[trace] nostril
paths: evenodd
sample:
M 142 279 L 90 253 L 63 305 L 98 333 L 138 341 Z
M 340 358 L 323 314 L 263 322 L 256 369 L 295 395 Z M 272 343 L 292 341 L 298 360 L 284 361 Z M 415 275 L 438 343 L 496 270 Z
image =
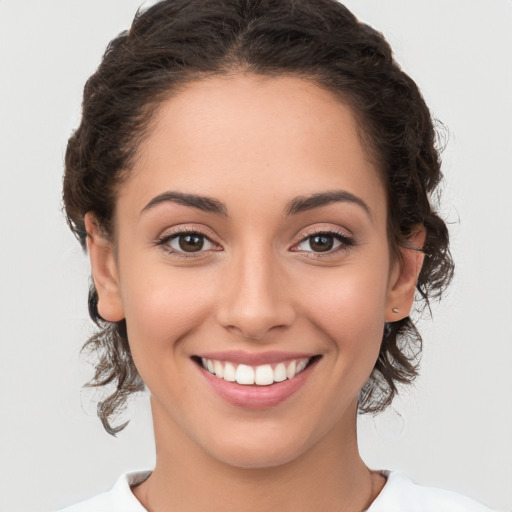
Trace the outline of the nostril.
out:
M 230 332 L 249 341 L 258 342 L 262 341 L 270 330 L 277 328 L 289 327 L 294 321 L 296 317 L 296 312 L 291 301 L 289 301 L 285 291 L 287 287 L 270 284 L 268 276 L 261 275 L 258 271 L 257 275 L 251 275 L 250 279 L 246 278 L 235 279 L 218 299 L 215 316 L 219 324 Z
M 235 326 L 230 326 L 230 330 L 231 330 L 236 334 L 239 336 L 243 337 L 245 339 L 252 341 L 261 341 L 261 337 L 250 336 L 239 327 Z

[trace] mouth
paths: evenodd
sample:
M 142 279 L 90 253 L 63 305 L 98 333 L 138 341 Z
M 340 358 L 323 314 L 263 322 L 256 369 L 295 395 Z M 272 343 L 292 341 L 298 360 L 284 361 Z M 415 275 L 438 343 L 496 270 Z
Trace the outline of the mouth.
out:
M 230 404 L 244 409 L 261 410 L 272 408 L 288 400 L 305 385 L 323 355 L 312 355 L 301 353 L 292 354 L 283 352 L 251 353 L 240 351 L 227 351 L 192 356 L 192 359 L 206 383 L 220 398 Z
M 293 379 L 304 371 L 312 364 L 318 360 L 321 356 L 304 357 L 257 365 L 252 365 L 204 357 L 194 356 L 193 360 L 209 373 L 217 378 L 227 382 L 234 383 L 244 386 L 267 386 Z

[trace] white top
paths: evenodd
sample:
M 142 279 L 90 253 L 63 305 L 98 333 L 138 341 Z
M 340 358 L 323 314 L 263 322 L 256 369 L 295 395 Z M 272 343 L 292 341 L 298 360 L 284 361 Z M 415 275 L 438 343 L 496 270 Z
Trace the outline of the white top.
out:
M 366 512 L 492 512 L 490 509 L 469 498 L 456 493 L 431 487 L 417 485 L 400 473 L 384 471 L 382 472 L 388 479 L 382 491 Z M 130 488 L 142 482 L 150 475 L 151 471 L 141 471 L 126 474 L 120 477 L 112 489 L 95 497 L 64 509 L 60 512 L 148 512 L 135 497 Z

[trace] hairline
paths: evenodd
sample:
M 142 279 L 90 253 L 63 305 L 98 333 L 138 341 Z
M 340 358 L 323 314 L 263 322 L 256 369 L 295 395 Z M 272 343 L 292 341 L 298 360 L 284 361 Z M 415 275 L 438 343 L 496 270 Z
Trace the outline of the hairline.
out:
M 337 101 L 349 108 L 354 117 L 357 137 L 369 162 L 375 169 L 385 193 L 387 221 L 386 228 L 391 260 L 400 259 L 399 243 L 393 234 L 391 222 L 390 195 L 387 179 L 384 172 L 382 158 L 377 149 L 371 133 L 370 124 L 365 118 L 358 104 L 356 95 L 345 92 L 323 80 L 320 73 L 279 69 L 259 70 L 250 65 L 239 63 L 233 63 L 221 67 L 217 70 L 199 71 L 189 71 L 184 73 L 172 82 L 172 86 L 157 92 L 142 107 L 139 116 L 143 120 L 130 136 L 137 139 L 137 143 L 127 156 L 125 168 L 118 170 L 114 180 L 113 193 L 113 202 L 114 206 L 111 219 L 105 228 L 114 244 L 116 239 L 116 209 L 119 190 L 126 181 L 140 160 L 142 149 L 158 124 L 158 115 L 164 104 L 170 99 L 187 89 L 188 85 L 222 77 L 233 78 L 239 76 L 251 75 L 266 78 L 276 78 L 289 77 L 298 79 L 316 86 L 331 94 Z

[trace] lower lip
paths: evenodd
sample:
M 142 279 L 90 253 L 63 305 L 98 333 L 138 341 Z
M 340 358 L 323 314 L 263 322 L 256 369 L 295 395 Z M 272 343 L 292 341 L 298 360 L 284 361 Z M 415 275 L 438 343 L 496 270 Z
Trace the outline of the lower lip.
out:
M 204 378 L 217 394 L 226 401 L 235 406 L 251 409 L 262 409 L 276 406 L 283 402 L 290 397 L 301 388 L 308 378 L 317 361 L 313 361 L 307 368 L 293 378 L 266 386 L 248 385 L 241 385 L 235 382 L 229 382 L 213 375 L 202 367 L 198 365 L 199 370 Z

